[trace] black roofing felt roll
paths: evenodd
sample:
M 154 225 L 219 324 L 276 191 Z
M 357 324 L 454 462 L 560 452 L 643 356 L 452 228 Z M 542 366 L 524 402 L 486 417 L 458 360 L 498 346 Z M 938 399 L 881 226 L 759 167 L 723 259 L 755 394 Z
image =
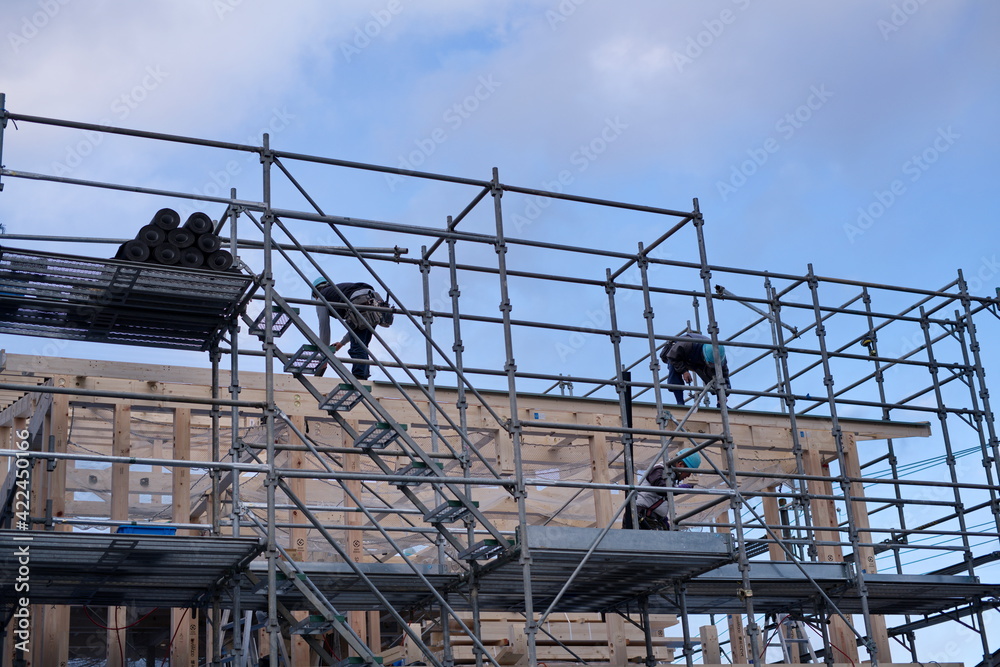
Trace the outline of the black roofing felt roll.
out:
M 180 253 L 179 249 L 171 244 L 165 243 L 155 247 L 153 250 L 153 255 L 156 261 L 162 264 L 169 265 L 177 264 L 180 259 Z
M 139 229 L 135 239 L 141 241 L 152 248 L 165 242 L 167 232 L 153 224 L 148 224 Z
M 208 215 L 202 212 L 195 212 L 190 215 L 184 224 L 183 227 L 197 236 L 208 233 L 213 231 L 214 227 L 212 220 Z
M 177 228 L 180 224 L 180 216 L 175 210 L 168 208 L 163 208 L 156 212 L 149 224 L 154 225 L 165 231 L 168 231 Z
M 167 231 L 167 242 L 175 246 L 180 249 L 190 247 L 194 245 L 197 237 L 189 230 L 183 227 Z
M 180 254 L 179 265 L 188 268 L 199 268 L 204 266 L 205 260 L 205 254 L 197 248 L 192 246 L 180 250 Z
M 210 269 L 217 270 L 227 270 L 233 265 L 233 257 L 231 253 L 225 250 L 220 249 L 206 256 L 205 266 Z
M 121 245 L 115 257 L 117 259 L 123 259 L 131 261 L 142 262 L 146 261 L 150 256 L 150 249 L 147 244 L 139 240 L 133 239 Z
M 220 249 L 222 245 L 222 241 L 220 237 L 213 233 L 208 233 L 197 237 L 196 246 L 205 253 L 211 253 Z

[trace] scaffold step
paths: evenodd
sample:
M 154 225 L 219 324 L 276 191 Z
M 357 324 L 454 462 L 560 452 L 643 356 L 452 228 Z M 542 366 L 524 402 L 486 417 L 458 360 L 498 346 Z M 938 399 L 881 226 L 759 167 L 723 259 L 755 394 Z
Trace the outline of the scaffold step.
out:
M 400 437 L 402 431 L 407 431 L 407 424 L 399 424 L 394 427 L 386 422 L 375 422 L 364 432 L 357 439 L 354 444 L 358 448 L 366 450 L 383 449 Z
M 325 634 L 333 630 L 338 623 L 347 623 L 347 617 L 343 615 L 335 615 L 333 619 L 328 619 L 322 615 L 318 614 L 310 614 L 309 616 L 289 628 L 289 634 L 294 635 L 318 635 Z
M 288 313 L 280 306 L 272 306 L 271 330 L 273 338 L 279 338 L 290 326 L 292 321 Z M 248 332 L 263 341 L 265 337 L 265 328 L 266 310 L 262 310 L 261 312 L 249 327 Z M 291 309 L 296 315 L 300 312 L 298 308 Z
M 472 545 L 467 549 L 458 554 L 459 560 L 488 560 L 495 557 L 514 545 L 513 541 L 508 540 L 506 546 L 502 545 L 500 541 L 495 539 L 486 539 Z
M 316 345 L 304 345 L 291 356 L 289 358 L 284 367 L 285 372 L 314 375 L 327 365 L 328 357 Z
M 278 594 L 282 594 L 290 592 L 295 588 L 296 584 L 295 580 L 286 575 L 284 572 L 278 571 L 276 574 L 276 590 Z M 268 585 L 266 578 L 259 581 L 252 591 L 255 593 L 266 593 Z M 301 573 L 294 573 L 295 577 L 300 581 L 305 581 L 307 578 L 305 574 Z
M 348 383 L 341 383 L 334 388 L 319 405 L 319 409 L 324 410 L 331 413 L 336 412 L 346 412 L 351 410 L 363 399 L 363 395 L 352 385 Z M 372 386 L 365 386 L 366 390 L 370 391 Z
M 438 462 L 434 462 L 433 467 L 422 461 L 413 461 L 401 469 L 396 471 L 396 474 L 414 477 L 431 477 L 435 476 L 443 470 L 443 464 Z M 395 487 L 400 488 L 408 486 L 416 486 L 424 483 L 423 481 L 413 480 L 411 481 L 397 481 L 392 483 Z
M 463 519 L 471 513 L 470 508 L 458 500 L 448 500 L 429 512 L 424 516 L 424 520 L 429 523 L 434 524 L 452 523 L 457 521 Z M 478 507 L 479 503 L 473 500 L 473 506 Z

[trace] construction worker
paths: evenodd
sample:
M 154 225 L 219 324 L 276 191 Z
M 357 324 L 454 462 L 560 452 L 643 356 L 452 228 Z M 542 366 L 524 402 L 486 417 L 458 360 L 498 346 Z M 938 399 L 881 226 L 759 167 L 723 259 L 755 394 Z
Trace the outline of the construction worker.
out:
M 368 347 L 371 341 L 375 325 L 390 326 L 393 318 L 392 312 L 383 312 L 366 309 L 371 306 L 388 307 L 387 303 L 378 296 L 371 285 L 363 282 L 350 282 L 331 284 L 326 278 L 318 277 L 313 282 L 314 288 L 334 309 L 343 320 L 348 332 L 344 339 L 330 347 L 335 352 L 350 341 L 348 353 L 354 363 L 352 369 L 353 376 L 360 380 L 367 380 L 370 376 L 370 365 L 365 362 L 371 359 Z M 329 347 L 331 338 L 330 319 L 330 309 L 324 304 L 318 304 L 317 309 L 317 316 L 319 324 L 319 336 L 323 344 Z M 321 377 L 327 368 L 323 363 L 315 374 Z M 358 308 L 358 312 L 346 306 L 348 301 Z
M 678 405 L 684 405 L 684 398 L 682 384 L 691 384 L 693 371 L 706 384 L 715 377 L 715 353 L 709 337 L 689 331 L 681 336 L 682 340 L 668 341 L 661 351 L 660 359 L 667 364 L 668 375 L 667 380 L 668 385 L 675 385 L 671 389 Z M 724 381 L 728 390 L 730 387 L 729 372 L 724 346 L 718 346 Z
M 636 496 L 636 505 L 638 517 L 638 528 L 646 530 L 669 530 L 669 506 L 667 502 L 667 495 L 651 491 L 639 491 Z M 686 448 L 679 453 L 682 458 L 674 464 L 675 472 L 674 477 L 677 483 L 673 484 L 673 488 L 693 488 L 693 484 L 683 483 L 701 463 L 701 455 Z M 653 466 L 646 477 L 645 484 L 649 486 L 667 487 L 671 480 L 665 473 L 664 463 L 660 461 Z M 630 508 L 626 507 L 622 528 L 629 529 L 634 527 L 631 518 Z

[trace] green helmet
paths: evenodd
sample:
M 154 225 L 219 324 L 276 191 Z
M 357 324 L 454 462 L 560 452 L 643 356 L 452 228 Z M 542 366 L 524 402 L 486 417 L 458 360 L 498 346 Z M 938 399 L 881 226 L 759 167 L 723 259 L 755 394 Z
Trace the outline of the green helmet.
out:
M 697 469 L 701 463 L 701 455 L 697 452 L 693 452 L 689 449 L 683 449 L 678 455 L 683 457 L 679 460 L 688 468 Z

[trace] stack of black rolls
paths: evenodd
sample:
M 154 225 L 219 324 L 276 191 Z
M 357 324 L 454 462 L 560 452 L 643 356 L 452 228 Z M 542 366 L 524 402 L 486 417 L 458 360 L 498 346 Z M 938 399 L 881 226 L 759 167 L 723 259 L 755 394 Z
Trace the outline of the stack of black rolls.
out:
M 135 238 L 121 245 L 115 258 L 139 262 L 147 262 L 191 268 L 205 268 L 215 270 L 227 270 L 233 265 L 233 258 L 231 253 L 221 248 L 222 242 L 220 237 L 214 233 L 214 226 L 210 217 L 202 212 L 193 212 L 181 226 L 179 214 L 169 207 L 158 210 L 149 223 L 140 228 Z

